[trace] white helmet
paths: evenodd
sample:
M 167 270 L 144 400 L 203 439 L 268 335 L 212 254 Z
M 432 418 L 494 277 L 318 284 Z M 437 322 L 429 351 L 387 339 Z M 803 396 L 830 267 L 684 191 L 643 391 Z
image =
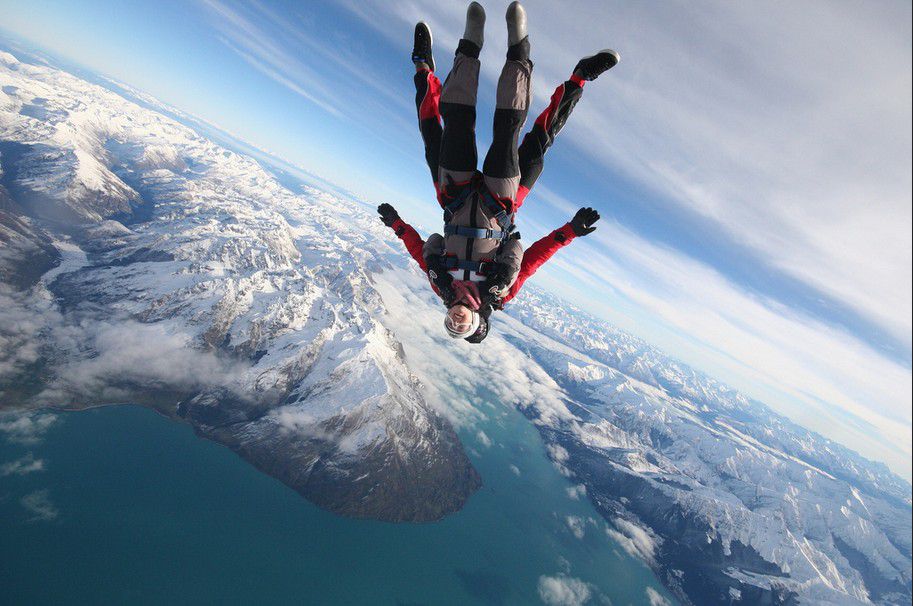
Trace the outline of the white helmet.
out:
M 480 325 L 480 317 L 478 312 L 470 309 L 471 317 L 471 321 L 463 323 L 454 323 L 450 317 L 449 313 L 445 315 L 444 321 L 444 325 L 447 332 L 452 338 L 466 338 L 474 334 L 478 329 Z

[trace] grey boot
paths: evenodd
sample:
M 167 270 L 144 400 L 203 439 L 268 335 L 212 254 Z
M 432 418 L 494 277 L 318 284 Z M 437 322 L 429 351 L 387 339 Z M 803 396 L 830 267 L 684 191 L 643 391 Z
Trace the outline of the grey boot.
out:
M 481 50 L 484 40 L 485 12 L 481 4 L 477 2 L 472 2 L 467 9 L 466 22 L 463 39 L 473 43 Z
M 514 1 L 509 6 L 507 10 L 506 16 L 508 35 L 508 46 L 513 46 L 523 40 L 527 35 L 527 19 L 525 10 L 522 6 L 519 1 Z

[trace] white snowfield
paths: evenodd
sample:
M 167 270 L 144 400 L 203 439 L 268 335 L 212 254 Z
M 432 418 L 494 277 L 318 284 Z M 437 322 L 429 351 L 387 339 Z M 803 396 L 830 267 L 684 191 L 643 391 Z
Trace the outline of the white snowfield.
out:
M 460 508 L 479 483 L 451 427 L 428 405 L 388 330 L 376 318 L 384 311 L 368 271 L 399 258 L 379 235 L 382 225 L 366 231 L 367 215 L 354 205 L 313 190 L 304 195 L 290 192 L 253 160 L 223 148 L 170 119 L 66 73 L 0 56 L 0 157 L 10 179 L 8 195 L 58 239 L 62 263 L 28 293 L 0 292 L 17 317 L 29 317 L 29 333 L 11 327 L 3 339 L 15 347 L 0 362 L 0 378 L 15 378 L 40 359 L 49 376 L 28 404 L 77 407 L 106 402 L 140 401 L 154 393 L 152 405 L 191 421 L 200 432 L 220 441 L 322 505 L 342 513 L 392 519 L 434 519 Z M 38 357 L 31 343 L 36 332 L 46 337 Z M 39 117 L 26 108 L 43 107 Z M 53 296 L 61 305 L 47 305 Z
M 256 161 L 228 150 L 164 115 L 52 67 L 26 63 L 0 52 L 0 268 L 9 273 L 33 251 L 53 244 L 61 263 L 27 290 L 0 283 L 0 391 L 3 406 L 85 406 L 105 402 L 140 401 L 184 418 L 315 501 L 343 513 L 398 519 L 435 518 L 459 508 L 479 483 L 449 424 L 468 425 L 481 416 L 502 414 L 501 405 L 517 406 L 537 425 L 557 467 L 570 478 L 569 498 L 590 498 L 607 520 L 620 547 L 647 560 L 680 598 L 698 605 L 796 598 L 805 604 L 909 604 L 911 599 L 911 488 L 885 468 L 811 432 L 531 285 L 493 321 L 493 333 L 480 347 L 450 340 L 442 329 L 442 307 L 400 244 L 363 203 L 307 187 L 293 192 Z M 38 373 L 41 384 L 25 389 L 25 375 Z

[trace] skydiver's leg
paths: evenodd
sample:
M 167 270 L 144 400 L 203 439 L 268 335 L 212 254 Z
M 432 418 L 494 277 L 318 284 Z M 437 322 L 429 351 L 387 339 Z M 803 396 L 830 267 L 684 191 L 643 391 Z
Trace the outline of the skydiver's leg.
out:
M 527 117 L 530 99 L 531 74 L 533 65 L 529 59 L 529 41 L 525 36 L 521 41 L 509 48 L 506 62 L 503 68 L 498 82 L 493 129 L 493 139 L 483 165 L 483 172 L 486 185 L 495 197 L 510 202 L 511 206 L 515 205 L 521 174 L 518 152 L 518 137 Z
M 559 85 L 551 97 L 550 104 L 537 118 L 532 128 L 524 137 L 518 152 L 520 179 L 517 197 L 517 208 L 521 207 L 524 200 L 543 170 L 545 154 L 566 122 L 576 104 L 582 96 L 582 81 L 572 76 L 569 80 Z
M 455 183 L 468 182 L 476 171 L 478 160 L 475 136 L 476 104 L 480 65 L 478 58 L 482 47 L 485 16 L 484 9 L 476 1 L 468 7 L 464 36 L 460 41 L 456 52 L 452 69 L 444 83 L 440 100 L 440 112 L 444 124 L 441 142 L 439 184 L 446 185 L 448 177 Z
M 480 65 L 478 57 L 481 48 L 463 38 L 459 44 L 452 69 L 444 83 L 440 100 L 440 113 L 443 119 L 443 128 L 439 162 L 440 168 L 438 182 L 445 185 L 449 176 L 456 183 L 468 181 L 476 171 L 478 160 L 475 135 L 476 102 Z
M 414 81 L 416 89 L 415 99 L 418 116 L 420 132 L 423 140 L 426 161 L 431 171 L 433 181 L 437 191 L 437 182 L 442 128 L 439 107 L 441 84 L 434 74 L 435 66 L 433 54 L 433 37 L 429 26 L 421 21 L 416 24 L 414 31 L 414 44 L 411 58 L 416 70 Z
M 414 77 L 414 81 L 416 88 L 416 104 L 420 130 L 424 145 L 425 158 L 431 172 L 432 178 L 437 190 L 438 182 L 442 132 L 440 107 L 441 83 L 430 69 L 418 69 Z
M 619 54 L 609 49 L 605 49 L 591 56 L 581 59 L 569 80 L 559 85 L 552 95 L 549 106 L 539 115 L 530 131 L 525 136 L 519 148 L 519 161 L 521 178 L 517 198 L 517 208 L 521 205 L 543 170 L 544 156 L 565 124 L 582 94 L 582 89 L 586 81 L 594 80 L 606 71 L 617 64 L 619 60 Z

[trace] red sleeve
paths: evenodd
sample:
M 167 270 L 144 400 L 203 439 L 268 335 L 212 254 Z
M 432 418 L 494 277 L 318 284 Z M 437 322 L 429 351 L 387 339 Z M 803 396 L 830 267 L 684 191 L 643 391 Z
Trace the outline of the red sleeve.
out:
M 395 233 L 404 243 L 407 249 L 410 254 L 420 266 L 423 272 L 427 272 L 426 262 L 423 257 L 423 251 L 424 241 L 415 229 L 400 218 L 391 226 Z
M 561 248 L 567 245 L 576 237 L 569 222 L 536 242 L 525 251 L 518 276 L 506 297 L 502 299 L 503 304 L 512 299 L 519 291 L 526 280 L 530 277 Z

